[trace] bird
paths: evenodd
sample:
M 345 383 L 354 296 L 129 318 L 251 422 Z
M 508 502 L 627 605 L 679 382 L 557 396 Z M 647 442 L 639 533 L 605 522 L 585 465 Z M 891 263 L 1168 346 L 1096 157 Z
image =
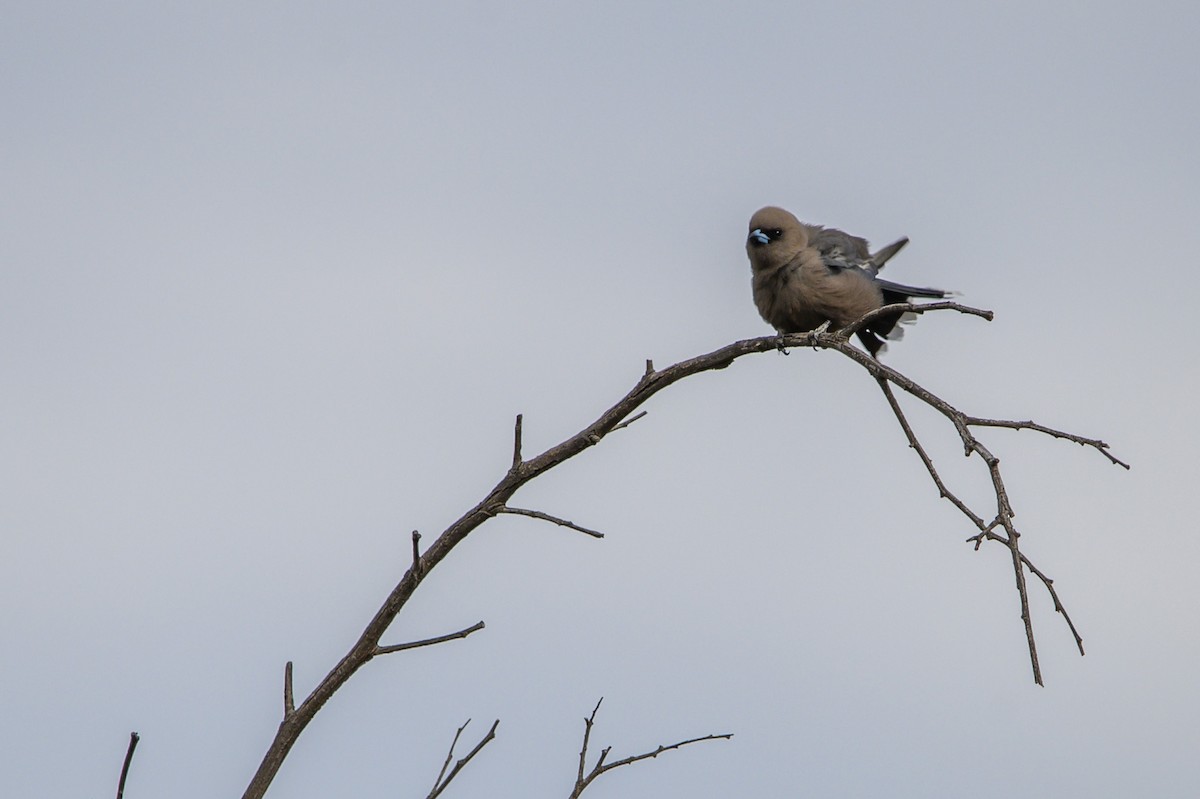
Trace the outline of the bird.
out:
M 871 254 L 867 240 L 837 229 L 803 223 L 783 207 L 767 206 L 756 211 L 750 219 L 746 247 L 751 266 L 753 297 L 762 318 L 780 334 L 809 332 L 821 328 L 843 329 L 870 312 L 889 304 L 909 302 L 912 298 L 944 299 L 953 293 L 939 289 L 904 285 L 879 278 L 878 271 L 909 242 L 906 236 Z M 856 334 L 871 355 L 876 358 L 886 349 L 885 339 L 897 340 L 903 335 L 900 326 L 904 312 L 880 316 Z

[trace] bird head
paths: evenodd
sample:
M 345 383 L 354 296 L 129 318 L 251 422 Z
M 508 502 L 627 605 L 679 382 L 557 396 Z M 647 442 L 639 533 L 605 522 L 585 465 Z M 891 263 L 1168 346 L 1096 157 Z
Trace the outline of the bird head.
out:
M 789 260 L 800 250 L 807 246 L 808 242 L 805 228 L 793 214 L 781 208 L 769 206 L 756 211 L 751 218 L 746 246 L 753 270 L 759 271 L 777 266 Z

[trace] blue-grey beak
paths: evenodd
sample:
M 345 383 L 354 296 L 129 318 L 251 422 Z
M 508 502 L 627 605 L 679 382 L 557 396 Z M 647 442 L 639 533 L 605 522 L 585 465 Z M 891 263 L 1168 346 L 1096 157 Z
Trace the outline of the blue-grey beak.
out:
M 770 242 L 770 238 L 760 229 L 755 229 L 749 234 L 748 241 L 755 242 L 760 245 L 765 245 Z

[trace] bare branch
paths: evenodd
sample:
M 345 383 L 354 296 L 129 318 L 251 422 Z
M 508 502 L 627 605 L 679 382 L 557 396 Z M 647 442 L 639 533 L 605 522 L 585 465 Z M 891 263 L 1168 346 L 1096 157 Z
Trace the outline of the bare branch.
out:
M 485 624 L 482 620 L 473 625 L 453 633 L 413 642 L 384 646 L 377 646 L 373 654 L 377 656 L 417 648 L 433 645 L 457 639 L 465 638 L 471 634 L 485 628 Z
M 1025 569 L 1038 576 L 1053 599 L 1056 611 L 1062 615 L 1069 628 L 1081 655 L 1085 653 L 1082 639 L 1049 578 L 1035 566 L 1019 547 L 1020 534 L 1013 523 L 1014 512 L 1001 473 L 999 460 L 968 430 L 972 425 L 1034 430 L 1095 448 L 1115 464 L 1130 468 L 1110 454 L 1103 442 L 1066 433 L 1032 422 L 1013 422 L 969 417 L 944 401 L 843 341 L 834 347 L 867 367 L 875 377 L 907 437 L 911 447 L 916 450 L 941 495 L 953 503 L 980 531 L 969 539 L 978 547 L 984 539 L 1002 543 L 1009 549 L 1034 680 L 1040 686 L 1043 682 L 1031 618 Z M 888 383 L 894 382 L 922 401 L 939 411 L 951 421 L 962 440 L 965 452 L 978 454 L 987 465 L 997 503 L 997 515 L 991 523 L 987 523 L 947 488 L 926 452 L 915 435 Z M 995 528 L 1003 528 L 1005 535 L 998 534 Z
M 444 530 L 414 565 L 400 579 L 362 631 L 359 638 L 299 707 L 280 725 L 242 799 L 261 799 L 298 737 L 320 709 L 349 678 L 379 653 L 397 649 L 379 646 L 380 639 L 423 581 L 461 541 L 506 506 L 511 497 L 525 484 L 602 441 L 604 437 L 625 424 L 651 397 L 674 383 L 701 372 L 723 369 L 745 355 L 803 346 L 836 350 L 863 366 L 873 377 L 889 382 L 941 412 L 950 420 L 964 441 L 964 450 L 995 461 L 969 432 L 969 418 L 910 379 L 849 344 L 846 337 L 874 317 L 868 316 L 842 331 L 776 335 L 738 341 L 708 353 L 656 370 L 650 361 L 631 389 L 619 400 L 583 429 L 533 458 L 524 459 L 519 447 L 519 421 L 514 432 L 514 468 L 510 468 L 481 500 Z M 996 470 L 993 480 L 1002 513 L 998 513 L 999 522 L 991 528 L 988 540 L 1002 540 L 1011 550 L 1014 564 L 1024 564 L 1011 523 L 1011 510 Z M 936 310 L 952 310 L 988 319 L 991 312 L 947 302 L 916 305 L 902 304 L 881 309 L 878 314 L 901 312 L 925 313 Z M 1005 536 L 993 532 L 1003 526 Z M 1110 458 L 1105 447 L 1094 445 Z
M 603 701 L 603 697 L 600 697 L 590 716 L 585 719 L 585 728 L 578 766 L 577 779 L 577 786 L 582 785 L 586 766 L 586 758 L 591 732 L 596 714 Z
M 285 666 L 284 693 L 284 717 L 290 716 L 295 710 L 294 702 L 293 683 L 293 661 L 288 661 Z
M 1109 445 L 1101 440 L 1086 438 L 1042 425 L 1032 421 L 1018 421 L 987 419 L 976 417 L 964 416 L 964 423 L 970 426 L 1000 427 L 1014 429 L 1029 429 L 1049 435 L 1053 437 L 1068 440 L 1080 445 L 1096 449 L 1114 464 L 1121 466 L 1127 470 L 1131 468 L 1129 464 L 1113 456 L 1109 451 Z
M 1037 568 L 1028 557 L 1021 553 L 1021 560 L 1025 568 L 1040 579 L 1053 600 L 1056 612 L 1062 615 L 1074 638 L 1079 652 L 1081 656 L 1085 655 L 1083 641 L 1069 614 L 1062 603 L 1053 585 L 1054 581 Z M 993 540 L 1007 545 L 1007 539 L 993 532 L 994 528 L 1000 525 L 1000 520 L 998 519 L 978 534 L 967 539 L 968 542 L 974 542 L 977 551 L 983 540 Z
M 612 747 L 604 748 L 591 771 L 585 775 L 587 751 L 595 717 L 603 698 L 602 697 L 589 717 L 585 719 L 585 727 L 576 782 L 569 799 L 577 799 L 588 786 L 600 776 L 608 771 L 646 759 L 655 758 L 661 753 L 681 748 L 694 743 L 732 738 L 734 734 L 712 734 L 689 739 L 666 745 L 660 745 L 650 751 L 628 757 L 606 764 L 605 761 Z
M 462 733 L 470 722 L 469 718 L 463 725 L 458 728 L 440 772 L 431 791 L 425 799 L 436 799 L 455 777 L 485 745 L 495 738 L 495 733 L 499 723 L 499 719 L 495 720 L 488 732 L 466 756 L 458 760 L 447 776 L 446 772 L 453 757 L 455 747 Z
M 521 515 L 546 521 L 575 530 L 595 538 L 604 538 L 603 533 L 580 526 L 568 520 L 562 519 L 540 511 L 505 506 L 495 511 L 499 514 Z
M 135 749 L 140 739 L 139 735 L 136 731 L 130 733 L 130 739 L 123 763 L 119 778 L 118 788 L 116 795 L 116 799 L 123 799 L 123 795 L 128 774 Z

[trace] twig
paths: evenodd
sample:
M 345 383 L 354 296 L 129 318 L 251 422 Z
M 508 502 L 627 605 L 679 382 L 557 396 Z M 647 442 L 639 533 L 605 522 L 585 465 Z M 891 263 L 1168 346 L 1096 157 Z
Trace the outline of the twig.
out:
M 139 734 L 135 731 L 130 733 L 130 739 L 120 774 L 118 787 L 116 795 L 116 799 L 122 799 L 125 787 L 127 777 L 135 750 L 140 738 Z
M 647 415 L 648 411 L 641 411 L 615 426 L 613 428 L 611 432 L 625 428 Z
M 454 754 L 454 750 L 461 735 L 470 722 L 469 718 L 463 725 L 458 728 L 433 788 L 425 799 L 436 799 L 455 777 L 485 745 L 495 738 L 495 733 L 499 723 L 499 719 L 495 720 L 488 732 L 466 756 L 458 760 L 448 776 L 446 773 Z
M 441 643 L 453 640 L 465 638 L 471 634 L 485 628 L 485 624 L 482 620 L 473 625 L 453 633 L 413 642 L 384 646 L 377 646 L 373 654 L 377 656 Z
M 865 315 L 850 325 L 837 331 L 834 335 L 845 338 L 862 329 L 869 326 L 872 322 L 881 317 L 909 313 L 922 314 L 930 311 L 943 310 L 954 310 L 964 314 L 980 317 L 988 321 L 993 321 L 994 313 L 989 310 L 980 309 L 950 301 L 926 303 L 898 303 L 884 306 Z
M 1110 460 L 1113 464 L 1121 466 L 1127 470 L 1131 468 L 1129 464 L 1113 456 L 1109 450 L 1109 445 L 1102 440 L 1086 438 L 1042 425 L 1032 421 L 1019 421 L 986 419 L 977 417 L 963 416 L 964 423 L 969 426 L 999 427 L 1013 429 L 1029 429 L 1076 443 L 1082 446 L 1094 448 Z
M 588 786 L 601 775 L 611 770 L 643 760 L 656 757 L 664 752 L 674 750 L 695 743 L 714 740 L 731 739 L 734 734 L 712 734 L 689 739 L 666 745 L 659 745 L 655 749 L 606 764 L 604 763 L 612 747 L 604 748 L 591 771 L 585 776 L 587 753 L 594 720 L 603 698 L 601 698 L 589 717 L 584 720 L 585 728 L 579 760 L 576 782 L 569 799 L 577 799 Z
M 499 514 L 521 515 L 550 522 L 560 526 L 566 527 L 596 538 L 604 538 L 603 533 L 583 527 L 572 522 L 540 511 L 505 506 L 495 511 Z
M 952 503 L 980 529 L 984 528 L 984 522 L 966 504 L 947 488 L 935 468 L 931 459 L 915 435 L 909 423 L 887 381 L 882 378 L 877 378 L 877 382 L 884 394 L 909 442 L 911 448 L 915 449 L 921 459 L 939 491 L 939 495 Z

